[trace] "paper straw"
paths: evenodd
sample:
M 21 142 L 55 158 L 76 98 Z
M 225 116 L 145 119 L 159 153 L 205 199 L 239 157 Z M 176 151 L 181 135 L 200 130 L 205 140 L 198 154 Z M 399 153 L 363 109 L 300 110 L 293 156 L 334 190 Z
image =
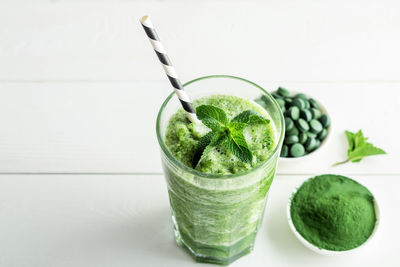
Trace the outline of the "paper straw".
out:
M 191 122 L 196 123 L 201 122 L 198 120 L 191 102 L 181 83 L 173 66 L 157 34 L 151 21 L 148 16 L 143 16 L 140 21 L 146 33 L 155 52 L 158 57 L 165 72 L 182 106 L 186 113 L 186 115 Z

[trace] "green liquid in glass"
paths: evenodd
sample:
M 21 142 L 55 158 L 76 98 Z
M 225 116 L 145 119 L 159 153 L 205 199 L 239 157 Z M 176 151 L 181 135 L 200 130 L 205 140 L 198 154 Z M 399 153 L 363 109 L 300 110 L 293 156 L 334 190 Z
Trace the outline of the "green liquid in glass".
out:
M 241 256 L 250 252 L 253 247 L 257 231 L 262 219 L 268 190 L 272 182 L 275 172 L 277 153 L 267 163 L 265 162 L 272 154 L 276 145 L 276 132 L 272 119 L 270 124 L 266 125 L 259 124 L 246 127 L 244 134 L 250 149 L 254 156 L 251 164 L 241 162 L 233 155 L 223 147 L 216 147 L 203 157 L 196 168 L 199 172 L 221 175 L 221 178 L 209 178 L 196 176 L 180 168 L 175 167 L 166 159 L 162 160 L 166 177 L 177 243 L 189 250 L 196 260 L 221 264 L 228 264 Z M 170 118 L 165 137 L 165 143 L 175 158 L 190 168 L 197 141 L 210 129 L 195 126 L 188 121 L 183 110 L 179 110 Z M 205 104 L 221 107 L 231 119 L 241 112 L 250 109 L 268 118 L 268 113 L 259 105 L 251 101 L 239 97 L 224 95 L 216 95 L 208 97 L 201 98 L 193 102 L 194 106 Z M 223 175 L 240 174 L 234 177 L 225 179 Z

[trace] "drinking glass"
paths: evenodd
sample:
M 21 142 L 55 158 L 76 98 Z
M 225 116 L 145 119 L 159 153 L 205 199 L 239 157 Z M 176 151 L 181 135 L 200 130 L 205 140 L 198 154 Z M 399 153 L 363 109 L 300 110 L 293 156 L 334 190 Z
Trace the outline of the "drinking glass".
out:
M 273 180 L 284 135 L 284 118 L 278 104 L 271 95 L 255 83 L 238 77 L 223 75 L 214 75 L 195 79 L 184 84 L 185 90 L 192 99 L 218 94 L 231 95 L 253 100 L 262 96 L 265 103 L 264 107 L 268 113 L 274 126 L 275 146 L 266 160 L 250 170 L 230 175 L 218 175 L 199 172 L 179 162 L 171 153 L 164 142 L 166 127 L 170 118 L 181 106 L 176 96 L 172 92 L 167 98 L 162 105 L 158 114 L 156 126 L 157 137 L 161 150 L 162 163 L 167 185 L 176 242 L 185 249 L 198 261 L 227 265 L 242 256 L 252 251 L 257 233 L 263 217 L 268 191 Z

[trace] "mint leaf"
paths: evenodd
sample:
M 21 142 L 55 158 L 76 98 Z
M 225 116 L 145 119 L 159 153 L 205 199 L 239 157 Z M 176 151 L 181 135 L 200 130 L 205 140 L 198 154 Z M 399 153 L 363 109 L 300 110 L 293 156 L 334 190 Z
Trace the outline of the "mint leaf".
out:
M 270 121 L 264 117 L 255 112 L 251 110 L 247 110 L 242 112 L 233 118 L 231 122 L 237 122 L 249 124 L 258 123 L 269 123 Z
M 201 159 L 201 158 L 205 152 L 207 147 L 212 147 L 220 145 L 226 140 L 227 136 L 226 132 L 221 131 L 215 132 L 211 131 L 202 137 L 199 141 L 196 147 L 192 162 L 193 169 L 194 167 L 195 169 L 197 165 Z
M 220 145 L 226 140 L 228 136 L 227 135 L 224 131 L 219 131 L 221 132 L 216 132 L 213 136 L 210 142 L 210 146 L 216 146 Z
M 209 132 L 200 139 L 196 147 L 192 162 L 193 169 L 194 168 L 197 166 L 197 165 L 205 149 L 211 142 L 211 140 L 215 133 L 213 132 Z
M 333 166 L 349 162 L 349 161 L 354 162 L 360 162 L 364 157 L 382 154 L 386 154 L 386 152 L 379 148 L 366 141 L 369 139 L 365 137 L 361 129 L 357 133 L 353 133 L 349 131 L 345 131 L 349 147 L 347 152 L 348 158 L 344 161 L 335 163 Z
M 365 141 L 369 138 L 364 137 L 364 136 L 361 130 L 360 130 L 352 136 L 354 136 L 354 146 L 353 150 L 364 145 L 367 142 Z
M 247 143 L 243 134 L 242 131 L 231 128 L 229 138 L 227 139 L 226 146 L 229 151 L 233 154 L 241 161 L 247 163 L 251 163 L 252 161 L 253 156 L 251 152 L 248 147 Z
M 262 116 L 254 114 L 249 117 L 249 122 L 247 123 L 252 124 L 260 123 L 263 124 L 263 123 L 266 124 L 270 122 L 270 120 L 265 118 Z
M 244 129 L 248 124 L 240 122 L 235 122 L 231 121 L 228 125 L 228 129 L 236 131 L 240 131 Z
M 364 157 L 369 156 L 382 154 L 386 154 L 386 152 L 385 151 L 381 149 L 376 147 L 370 143 L 366 142 L 368 143 L 366 143 L 347 154 L 350 161 L 354 162 L 358 162 Z
M 228 118 L 226 114 L 222 109 L 215 107 L 211 105 L 201 105 L 196 108 L 196 114 L 199 120 L 201 120 L 203 124 L 207 126 L 209 128 L 214 131 L 222 130 L 229 122 Z
M 254 112 L 250 110 L 248 110 L 241 112 L 241 113 L 234 117 L 231 121 L 234 122 L 238 122 L 247 123 L 251 114 L 252 115 L 256 112 Z
M 223 145 L 227 147 L 227 149 L 241 161 L 248 163 L 252 163 L 253 156 L 250 150 L 243 134 L 243 129 L 250 124 L 257 123 L 269 123 L 269 120 L 253 111 L 249 110 L 243 112 L 239 114 L 233 119 L 230 122 L 225 112 L 220 108 L 209 105 L 201 105 L 196 108 L 196 115 L 202 122 L 206 126 L 212 130 L 200 139 L 196 147 L 192 162 L 193 168 L 196 168 L 202 157 L 210 151 L 212 147 Z
M 354 149 L 354 134 L 351 132 L 346 130 L 345 133 L 347 138 L 348 144 L 348 153 Z

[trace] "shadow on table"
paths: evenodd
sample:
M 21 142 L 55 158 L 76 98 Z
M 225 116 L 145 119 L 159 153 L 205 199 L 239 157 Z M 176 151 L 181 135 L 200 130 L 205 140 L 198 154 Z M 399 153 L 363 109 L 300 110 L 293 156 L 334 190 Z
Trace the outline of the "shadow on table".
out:
M 300 242 L 291 231 L 288 224 L 286 214 L 286 203 L 281 203 L 273 209 L 267 209 L 271 207 L 266 207 L 266 217 L 265 226 L 267 238 L 273 245 L 276 249 L 275 253 L 281 253 L 282 255 L 286 255 L 290 254 L 290 257 L 293 258 L 299 257 L 304 258 L 304 255 L 316 256 L 317 255 L 302 245 Z
M 135 226 L 132 233 L 133 241 L 135 252 L 141 251 L 149 257 L 154 257 L 158 259 L 158 262 L 164 262 L 168 261 L 178 263 L 194 263 L 193 259 L 181 248 L 176 244 L 173 232 L 173 228 L 169 206 L 164 209 L 155 211 L 142 216 L 135 222 Z
M 79 230 L 67 232 L 59 236 L 53 248 L 49 254 L 60 262 L 68 262 L 74 266 L 101 266 L 118 266 L 145 266 L 156 266 L 161 264 L 165 265 L 186 266 L 194 261 L 186 252 L 177 245 L 174 239 L 173 230 L 169 207 L 165 205 L 165 208 L 157 210 L 151 210 L 141 209 L 141 211 L 131 210 L 128 212 L 112 214 L 107 220 L 95 221 L 91 225 L 79 226 Z M 107 265 L 108 262 L 113 265 Z

